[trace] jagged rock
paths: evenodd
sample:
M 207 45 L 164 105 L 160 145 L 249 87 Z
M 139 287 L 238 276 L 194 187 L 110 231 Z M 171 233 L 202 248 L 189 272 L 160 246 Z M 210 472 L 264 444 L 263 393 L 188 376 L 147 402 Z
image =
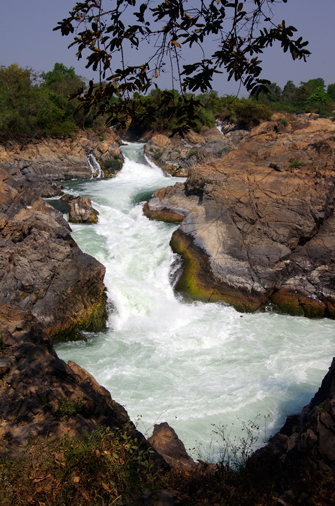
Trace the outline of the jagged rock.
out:
M 184 444 L 178 437 L 175 431 L 165 422 L 162 423 L 154 426 L 153 435 L 148 440 L 155 450 L 162 455 L 166 462 L 173 468 L 192 471 L 198 466 L 187 453 Z
M 87 158 L 87 153 L 92 153 L 95 157 L 103 162 L 111 159 L 115 156 L 121 154 L 120 147 L 120 139 L 112 130 L 106 129 L 102 134 L 98 135 L 90 131 L 76 133 L 70 138 L 58 139 L 46 138 L 29 141 L 23 144 L 14 140 L 10 141 L 3 145 L 0 145 L 0 168 L 8 172 L 14 171 L 19 172 L 23 176 L 27 176 L 30 174 L 39 176 L 49 181 L 62 180 L 76 178 L 84 178 L 88 179 L 92 177 L 92 173 Z
M 143 435 L 136 430 L 124 408 L 112 399 L 110 393 L 96 382 L 92 376 L 81 367 L 73 362 L 66 363 L 58 358 L 54 350 L 52 341 L 31 313 L 14 306 L 0 306 L 0 332 L 3 338 L 0 354 L 0 448 L 12 450 L 19 445 L 23 445 L 33 436 L 40 436 L 50 438 L 65 434 L 70 437 L 80 433 L 93 431 L 101 427 L 109 427 L 110 431 L 121 430 L 136 437 L 143 450 L 147 450 L 149 446 Z M 154 452 L 151 457 L 162 467 L 168 467 L 160 456 Z
M 168 187 L 156 190 L 148 202 L 143 206 L 144 214 L 150 218 L 167 222 L 182 222 L 191 210 L 199 204 L 199 198 L 195 195 L 190 198 L 186 197 L 183 183 L 177 183 L 174 187 L 168 186 Z M 169 209 L 173 209 L 173 211 L 169 211 Z M 162 207 L 162 202 L 164 203 Z
M 176 288 L 196 299 L 207 301 L 222 300 L 232 304 L 239 310 L 256 310 L 271 302 L 283 311 L 293 314 L 335 317 L 335 237 L 334 233 L 335 179 L 335 124 L 329 120 L 298 119 L 279 134 L 275 122 L 265 123 L 254 129 L 239 148 L 218 161 L 190 169 L 186 183 L 164 193 L 157 191 L 147 204 L 145 213 L 153 218 L 156 212 L 162 220 L 166 213 L 186 216 L 178 230 L 173 234 L 171 243 L 173 250 L 184 257 L 184 271 Z
M 239 130 L 235 132 L 228 130 L 224 135 L 216 128 L 202 127 L 199 134 L 192 131 L 188 132 L 183 139 L 176 136 L 171 139 L 163 134 L 153 135 L 144 148 L 144 153 L 162 168 L 174 176 L 181 177 L 187 177 L 190 167 L 196 166 L 216 160 L 223 157 L 231 151 L 236 149 L 243 139 L 249 132 Z
M 54 339 L 70 338 L 77 336 L 80 330 L 103 328 L 106 320 L 106 295 L 103 280 L 106 269 L 100 263 L 80 250 L 70 234 L 71 230 L 61 213 L 42 200 L 41 196 L 50 196 L 59 194 L 62 186 L 57 182 L 49 182 L 43 177 L 29 171 L 25 176 L 18 167 L 14 166 L 7 171 L 0 168 L 0 304 L 17 304 L 23 309 L 30 310 Z M 85 217 L 94 216 L 94 212 L 88 210 L 83 207 Z M 80 201 L 86 206 L 86 198 Z M 26 164 L 20 163 L 21 169 Z
M 105 307 L 106 299 L 103 280 L 106 269 L 100 263 L 80 250 L 70 235 L 70 228 L 60 212 L 55 210 L 40 199 L 28 208 L 23 209 L 11 219 L 3 215 L 0 228 L 0 304 L 17 304 L 23 309 L 29 309 L 53 338 L 60 338 L 74 334 L 81 329 L 94 329 L 103 326 L 106 316 Z
M 77 197 L 69 201 L 69 221 L 73 223 L 98 223 L 98 218 L 99 212 L 92 207 L 91 201 L 91 197 Z

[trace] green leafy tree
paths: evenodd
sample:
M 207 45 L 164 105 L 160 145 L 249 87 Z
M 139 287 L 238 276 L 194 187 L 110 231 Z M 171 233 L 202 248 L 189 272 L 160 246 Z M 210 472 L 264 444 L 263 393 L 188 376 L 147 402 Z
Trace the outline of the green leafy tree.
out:
M 2 138 L 26 136 L 31 137 L 52 136 L 65 136 L 69 135 L 78 128 L 78 121 L 82 122 L 82 118 L 75 116 L 76 104 L 67 100 L 70 91 L 78 88 L 78 83 L 84 84 L 82 80 L 74 74 L 73 69 L 62 79 L 54 79 L 55 73 L 42 74 L 42 82 L 39 86 L 40 77 L 31 69 L 27 68 L 23 69 L 16 64 L 12 64 L 8 67 L 0 66 L 0 134 Z M 61 64 L 56 64 L 63 70 L 69 70 Z
M 98 104 L 100 113 L 109 113 L 109 123 L 125 126 L 138 114 L 130 99 L 130 94 L 135 92 L 146 93 L 169 64 L 173 74 L 172 79 L 178 81 L 180 93 L 177 100 L 170 91 L 165 91 L 162 97 L 168 112 L 177 118 L 174 132 L 182 133 L 195 124 L 201 102 L 188 92 L 206 92 L 211 89 L 212 77 L 224 69 L 228 72 L 228 80 L 233 79 L 242 83 L 250 93 L 257 94 L 264 90 L 269 82 L 260 78 L 261 64 L 260 56 L 265 48 L 279 42 L 284 52 L 289 52 L 293 59 L 306 59 L 309 53 L 306 48 L 307 42 L 295 37 L 296 28 L 283 21 L 277 25 L 273 20 L 272 9 L 277 0 L 207 0 L 189 3 L 185 0 L 154 1 L 120 0 L 113 2 L 104 0 L 85 0 L 76 4 L 67 16 L 54 28 L 61 30 L 62 35 L 75 34 L 74 41 L 70 46 L 76 46 L 78 59 L 88 50 L 87 66 L 100 71 L 100 79 L 106 79 L 107 83 L 94 87 L 92 80 L 85 94 L 80 97 L 81 103 L 86 110 Z M 200 47 L 200 61 L 189 62 L 186 50 L 194 45 Z M 130 49 L 139 51 L 137 65 L 126 65 L 125 54 Z M 203 44 L 206 40 L 215 41 L 215 50 L 208 58 L 205 54 Z M 146 57 L 147 52 L 141 51 L 143 46 L 148 47 L 148 42 L 152 48 L 151 54 Z M 120 99 L 116 105 L 110 103 L 110 98 L 116 96 Z M 185 50 L 188 63 L 182 63 Z
M 42 86 L 46 87 L 51 91 L 53 91 L 66 97 L 74 93 L 76 90 L 85 88 L 85 82 L 81 76 L 76 75 L 74 68 L 72 66 L 68 68 L 62 63 L 55 63 L 53 70 L 46 73 L 43 72 L 39 75 L 42 80 Z
M 293 96 L 297 89 L 297 88 L 293 82 L 292 80 L 288 80 L 283 89 L 283 95 L 291 97 L 289 96 Z
M 329 84 L 327 88 L 327 93 L 332 101 L 335 102 L 335 83 L 331 84 Z

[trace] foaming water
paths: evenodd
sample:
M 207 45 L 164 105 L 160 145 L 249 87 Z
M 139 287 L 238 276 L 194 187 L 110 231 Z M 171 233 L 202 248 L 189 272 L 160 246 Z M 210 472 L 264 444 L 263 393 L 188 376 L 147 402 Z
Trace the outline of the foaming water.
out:
M 110 391 L 113 398 L 124 405 L 133 421 L 141 415 L 140 430 L 151 433 L 153 424 L 168 421 L 196 457 L 198 444 L 209 448 L 213 425 L 227 425 L 234 436 L 241 434 L 241 421 L 257 421 L 263 429 L 266 418 L 267 436 L 279 429 L 288 415 L 296 413 L 311 400 L 328 368 L 334 352 L 335 334 L 335 322 L 330 320 L 312 320 L 269 313 L 240 314 L 232 308 L 220 304 L 186 303 L 175 295 L 170 280 L 171 267 L 176 260 L 169 246 L 171 235 L 176 226 L 148 220 L 142 213 L 143 202 L 156 188 L 171 185 L 180 179 L 166 177 L 160 169 L 144 159 L 141 144 L 131 144 L 123 148 L 126 160 L 122 171 L 113 179 L 67 183 L 68 192 L 92 197 L 93 206 L 100 212 L 98 225 L 72 225 L 74 238 L 83 250 L 97 258 L 107 269 L 105 281 L 109 297 L 115 308 L 109 319 L 107 330 L 97 333 L 86 333 L 87 342 L 64 343 L 57 345 L 57 352 L 61 358 L 79 363 Z M 215 459 L 219 450 L 215 448 Z

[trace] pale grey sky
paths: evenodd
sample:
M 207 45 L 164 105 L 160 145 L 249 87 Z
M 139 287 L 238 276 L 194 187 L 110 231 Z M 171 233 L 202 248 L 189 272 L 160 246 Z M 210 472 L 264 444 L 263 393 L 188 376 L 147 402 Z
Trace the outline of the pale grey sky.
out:
M 0 44 L 1 50 L 0 65 L 8 65 L 15 62 L 23 67 L 28 66 L 38 71 L 48 71 L 52 69 L 55 62 L 61 62 L 68 66 L 73 66 L 78 74 L 91 78 L 95 75 L 92 71 L 85 69 L 85 60 L 77 61 L 75 54 L 75 48 L 66 48 L 70 42 L 69 37 L 62 37 L 60 31 L 52 32 L 53 27 L 68 14 L 69 10 L 75 5 L 76 0 L 0 0 Z M 263 58 L 263 77 L 278 83 L 282 88 L 290 78 L 297 86 L 302 81 L 318 77 L 324 77 L 326 84 L 335 83 L 335 37 L 334 33 L 335 17 L 335 0 L 288 0 L 287 4 L 279 3 L 274 8 L 275 20 L 279 22 L 283 19 L 298 28 L 298 34 L 310 42 L 309 49 L 312 53 L 307 62 L 294 62 L 289 54 L 283 54 L 279 46 L 267 50 Z M 216 78 L 213 87 L 221 94 L 238 92 L 238 84 L 234 82 L 227 83 L 223 75 Z M 171 80 L 167 77 L 159 82 L 160 87 L 171 88 Z

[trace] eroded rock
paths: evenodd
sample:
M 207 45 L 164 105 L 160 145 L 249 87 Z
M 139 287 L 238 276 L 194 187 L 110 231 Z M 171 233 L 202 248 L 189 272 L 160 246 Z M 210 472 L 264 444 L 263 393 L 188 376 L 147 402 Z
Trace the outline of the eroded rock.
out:
M 69 200 L 69 222 L 76 223 L 83 223 L 94 224 L 98 222 L 98 218 L 99 212 L 92 207 L 91 201 L 91 197 L 79 197 Z
M 216 128 L 210 128 L 203 126 L 199 134 L 192 131 L 188 132 L 183 139 L 177 136 L 170 139 L 169 137 L 161 134 L 153 135 L 144 148 L 144 153 L 157 164 L 172 175 L 179 177 L 186 177 L 191 167 L 214 161 L 221 158 L 239 146 L 244 138 L 249 132 L 240 130 L 235 131 L 233 126 L 226 131 L 224 135 Z
M 50 181 L 63 180 L 75 178 L 88 179 L 92 177 L 92 172 L 87 159 L 88 153 L 92 154 L 103 163 L 112 160 L 118 155 L 122 161 L 119 138 L 111 129 L 107 129 L 101 134 L 97 135 L 92 131 L 80 132 L 68 138 L 60 139 L 45 138 L 32 140 L 24 143 L 12 140 L 0 146 L 0 168 L 8 172 L 18 171 L 22 176 L 35 175 Z
M 226 301 L 242 311 L 260 309 L 270 302 L 285 312 L 318 317 L 326 316 L 335 317 L 335 256 L 334 229 L 335 181 L 335 125 L 329 120 L 312 120 L 304 118 L 295 122 L 278 134 L 276 122 L 269 122 L 254 128 L 239 148 L 218 161 L 191 168 L 184 187 L 177 187 L 165 193 L 156 192 L 146 207 L 146 215 L 153 217 L 158 211 L 162 220 L 165 212 L 185 217 L 179 229 L 173 234 L 171 244 L 174 251 L 181 254 L 184 260 L 184 272 L 176 288 L 196 299 L 207 301 Z
M 0 169 L 0 206 L 0 304 L 16 304 L 23 309 L 30 310 L 53 338 L 58 339 L 75 336 L 82 329 L 100 329 L 106 324 L 106 295 L 103 281 L 105 269 L 100 263 L 80 250 L 70 234 L 71 230 L 61 213 L 42 200 L 40 196 L 60 193 L 60 186 L 57 182 L 50 184 L 41 177 L 36 175 L 25 177 L 17 170 L 13 170 L 8 173 Z

